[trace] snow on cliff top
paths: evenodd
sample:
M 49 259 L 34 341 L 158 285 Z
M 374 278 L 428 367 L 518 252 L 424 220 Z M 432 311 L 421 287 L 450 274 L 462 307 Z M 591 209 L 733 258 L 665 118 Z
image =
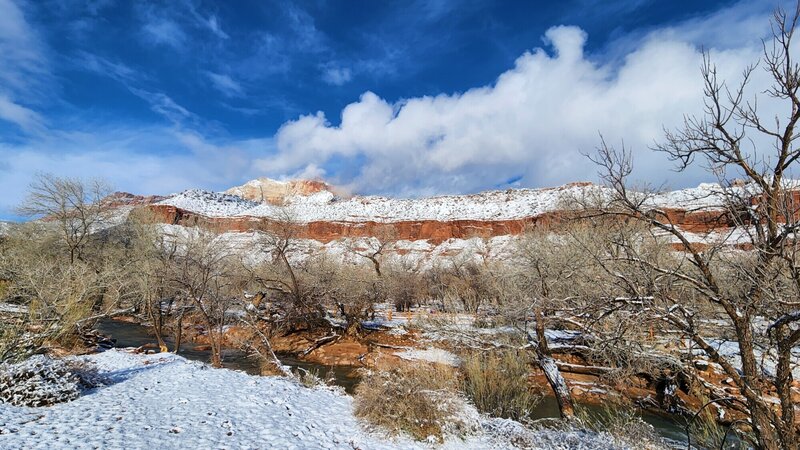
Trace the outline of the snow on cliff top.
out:
M 170 205 L 182 209 L 199 213 L 211 217 L 226 217 L 242 215 L 246 211 L 255 207 L 258 203 L 244 199 L 238 196 L 229 194 L 212 192 L 196 189 L 192 189 L 170 197 L 156 204 Z
M 327 221 L 340 221 L 357 222 L 370 221 L 385 222 L 411 220 L 507 220 L 528 217 L 557 209 L 564 198 L 583 195 L 588 191 L 596 191 L 601 188 L 594 186 L 568 185 L 558 188 L 491 191 L 469 195 L 440 196 L 415 199 L 398 199 L 375 196 L 357 196 L 347 199 L 343 199 L 328 191 L 289 197 L 283 206 L 253 202 L 233 195 L 196 190 L 185 191 L 158 203 L 177 207 L 212 217 L 227 217 L 240 216 L 282 218 L 288 214 L 291 219 L 300 222 Z
M 443 221 L 460 220 L 511 220 L 530 217 L 564 208 L 571 200 L 593 196 L 608 197 L 608 188 L 591 184 L 571 184 L 555 188 L 531 189 L 514 189 L 502 191 L 489 191 L 476 194 L 439 196 L 414 199 L 399 199 L 376 196 L 356 196 L 344 199 L 327 190 L 306 194 L 287 197 L 281 205 L 251 201 L 235 195 L 197 190 L 191 190 L 180 193 L 158 203 L 173 206 L 211 217 L 264 217 L 281 219 L 286 218 L 299 222 L 329 221 L 356 222 L 372 221 L 381 222 L 433 220 Z M 705 183 L 697 187 L 662 193 L 653 196 L 651 203 L 655 206 L 666 208 L 693 209 L 718 208 L 722 205 L 723 191 L 717 184 Z

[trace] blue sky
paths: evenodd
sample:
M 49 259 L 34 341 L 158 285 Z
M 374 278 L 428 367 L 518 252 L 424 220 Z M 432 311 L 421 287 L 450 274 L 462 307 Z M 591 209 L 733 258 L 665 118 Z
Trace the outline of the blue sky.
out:
M 666 126 L 699 107 L 699 47 L 711 49 L 731 75 L 757 54 L 759 41 L 768 31 L 768 16 L 775 2 L 625 0 L 621 1 L 402 1 L 212 2 L 181 0 L 157 2 L 0 0 L 0 218 L 10 218 L 35 172 L 106 178 L 119 189 L 144 194 L 172 192 L 188 188 L 223 189 L 258 176 L 323 178 L 357 193 L 416 196 L 518 186 L 536 187 L 594 178 L 594 170 L 581 154 L 594 148 L 599 132 L 635 145 L 643 179 L 680 186 L 704 180 L 699 172 L 676 175 L 646 149 Z

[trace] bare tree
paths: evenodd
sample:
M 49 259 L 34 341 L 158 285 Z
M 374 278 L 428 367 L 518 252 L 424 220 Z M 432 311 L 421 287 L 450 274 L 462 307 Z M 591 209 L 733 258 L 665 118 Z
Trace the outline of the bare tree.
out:
M 314 286 L 302 284 L 298 271 L 298 263 L 292 261 L 293 256 L 299 252 L 298 243 L 298 235 L 304 226 L 294 218 L 290 206 L 278 208 L 278 217 L 263 223 L 257 231 L 259 247 L 267 258 L 258 265 L 244 264 L 250 270 L 252 279 L 266 292 L 264 297 L 269 297 L 271 305 L 280 310 L 274 323 L 279 328 L 290 331 L 300 327 L 313 328 L 327 323 L 325 310 Z
M 40 218 L 57 224 L 69 254 L 69 260 L 71 264 L 84 256 L 84 250 L 92 233 L 103 221 L 110 207 L 102 201 L 112 192 L 110 186 L 103 180 L 84 181 L 79 179 L 57 177 L 51 174 L 39 174 L 30 186 L 28 196 L 22 205 L 17 208 L 21 215 Z
M 349 248 L 351 252 L 370 261 L 372 264 L 377 276 L 382 276 L 381 265 L 384 255 L 393 249 L 397 240 L 397 235 L 393 227 L 391 229 L 389 224 L 383 224 L 374 235 L 367 239 L 355 241 L 351 241 Z
M 760 64 L 753 64 L 744 71 L 741 82 L 732 88 L 717 78 L 717 71 L 709 55 L 705 55 L 702 74 L 705 85 L 705 111 L 701 117 L 687 117 L 682 129 L 666 132 L 666 141 L 656 147 L 677 162 L 680 170 L 691 167 L 699 158 L 720 178 L 720 188 L 703 201 L 706 211 L 721 211 L 715 225 L 728 224 L 731 231 L 718 239 L 698 243 L 692 235 L 679 227 L 668 211 L 659 209 L 653 192 L 632 190 L 627 180 L 632 171 L 630 155 L 624 148 L 618 151 L 603 142 L 594 160 L 601 166 L 604 178 L 614 195 L 605 213 L 644 222 L 658 232 L 668 236 L 680 253 L 673 263 L 654 260 L 629 251 L 620 255 L 621 259 L 640 265 L 659 277 L 683 288 L 679 290 L 656 287 L 655 294 L 668 304 L 662 315 L 665 321 L 684 334 L 731 378 L 743 396 L 757 445 L 765 449 L 797 449 L 799 444 L 793 395 L 792 350 L 800 340 L 800 314 L 797 299 L 800 294 L 800 273 L 797 256 L 798 202 L 797 185 L 786 179 L 800 156 L 795 144 L 798 135 L 796 128 L 800 115 L 800 66 L 794 60 L 792 40 L 800 11 L 799 5 L 790 15 L 779 9 L 773 17 L 773 38 L 765 43 L 761 65 L 771 77 L 773 83 L 762 95 L 784 105 L 784 115 L 766 119 L 757 109 L 759 96 L 748 99 L 748 83 Z M 703 326 L 717 312 L 734 334 L 741 364 L 722 354 L 712 342 Z M 763 354 L 771 354 L 776 363 L 774 372 L 763 364 Z M 704 309 L 687 301 L 686 292 L 709 306 Z M 733 243 L 752 250 L 744 254 L 731 250 Z M 745 183 L 734 183 L 728 176 L 744 176 Z M 743 237 L 739 242 L 731 242 L 735 234 Z M 771 391 L 778 397 L 775 403 L 768 396 Z
M 50 345 L 70 347 L 80 346 L 83 335 L 98 320 L 116 308 L 117 301 L 126 290 L 126 281 L 121 275 L 124 262 L 119 257 L 123 252 L 109 252 L 96 264 L 91 265 L 79 260 L 71 264 L 65 263 L 62 251 L 64 247 L 59 245 L 61 237 L 52 228 L 38 221 L 14 227 L 0 246 L 0 276 L 8 281 L 0 302 L 11 300 L 19 310 L 25 313 L 21 326 L 12 334 L 6 336 L 18 342 L 25 341 L 24 348 L 8 348 L 6 357 L 14 357 L 13 353 L 39 351 Z M 108 306 L 96 311 L 98 299 L 106 301 Z
M 191 301 L 204 323 L 212 351 L 211 362 L 213 366 L 220 367 L 222 362 L 221 353 L 225 327 L 228 323 L 230 309 L 237 301 L 241 286 L 237 283 L 238 277 L 233 273 L 234 267 L 231 250 L 212 233 L 201 228 L 193 228 L 180 238 L 172 282 Z
M 178 303 L 180 298 L 179 291 L 175 287 L 171 277 L 175 270 L 179 239 L 159 229 L 156 218 L 150 210 L 143 208 L 132 211 L 129 216 L 125 230 L 130 239 L 130 248 L 128 254 L 130 261 L 130 279 L 133 284 L 136 297 L 132 303 L 138 305 L 151 325 L 161 352 L 168 351 L 164 338 L 166 325 L 172 317 L 180 321 L 184 312 Z M 175 352 L 179 351 L 181 324 L 176 324 L 176 345 Z

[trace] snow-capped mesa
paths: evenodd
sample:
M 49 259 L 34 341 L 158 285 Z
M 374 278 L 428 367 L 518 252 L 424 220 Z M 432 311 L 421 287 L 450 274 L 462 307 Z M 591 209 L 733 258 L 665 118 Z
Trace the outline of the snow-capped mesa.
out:
M 410 199 L 394 198 L 378 196 L 354 196 L 347 198 L 336 193 L 337 190 L 322 182 L 306 181 L 282 182 L 261 178 L 219 193 L 196 190 L 186 191 L 168 198 L 158 203 L 183 209 L 209 217 L 235 217 L 240 216 L 273 218 L 285 214 L 287 208 L 296 222 L 330 221 L 335 222 L 390 222 L 427 220 L 438 221 L 469 220 L 511 220 L 529 217 L 561 208 L 564 202 L 574 198 L 603 192 L 603 188 L 587 183 L 576 183 L 554 188 L 532 189 L 513 189 L 465 195 L 449 195 Z
M 241 217 L 272 218 L 281 217 L 289 213 L 295 222 L 379 222 L 475 220 L 492 221 L 524 219 L 555 211 L 569 209 L 580 203 L 589 203 L 609 199 L 612 194 L 608 188 L 590 183 L 574 183 L 552 188 L 496 190 L 464 195 L 447 195 L 409 199 L 378 196 L 343 196 L 333 187 L 321 181 L 296 180 L 290 181 L 278 181 L 261 177 L 221 193 L 191 190 L 170 197 L 157 204 L 169 205 L 209 217 Z M 746 192 L 747 187 L 739 186 L 724 188 L 714 183 L 703 183 L 697 187 L 652 194 L 648 202 L 654 207 L 691 210 L 718 209 L 724 205 L 725 196 L 734 191 Z

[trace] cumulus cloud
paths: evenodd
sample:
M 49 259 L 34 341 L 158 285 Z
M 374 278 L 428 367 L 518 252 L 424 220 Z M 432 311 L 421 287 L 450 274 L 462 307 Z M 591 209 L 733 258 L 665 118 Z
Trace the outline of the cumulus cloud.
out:
M 595 150 L 601 132 L 612 144 L 622 142 L 634 150 L 638 178 L 659 184 L 666 181 L 675 187 L 709 180 L 700 170 L 679 174 L 666 170 L 671 165 L 664 156 L 647 149 L 662 136 L 663 127 L 672 128 L 682 122 L 684 115 L 702 112 L 701 56 L 699 39 L 716 42 L 710 25 L 700 34 L 683 33 L 681 26 L 653 31 L 639 39 L 621 58 L 605 61 L 584 53 L 588 35 L 577 27 L 559 26 L 548 29 L 543 38 L 544 46 L 522 54 L 510 69 L 499 75 L 493 84 L 458 93 L 389 101 L 370 91 L 343 109 L 338 123 L 334 123 L 321 112 L 304 116 L 283 125 L 276 135 L 277 154 L 262 162 L 286 173 L 302 172 L 306 168 L 327 167 L 344 158 L 360 162 L 360 171 L 352 180 L 345 180 L 354 191 L 405 194 L 472 191 L 497 186 L 511 179 L 524 186 L 544 186 L 596 178 L 596 169 L 583 153 Z M 735 79 L 745 64 L 757 60 L 761 49 L 760 38 L 768 31 L 766 16 L 729 15 L 724 31 L 729 35 L 741 27 L 750 34 L 735 47 L 710 48 L 722 76 Z M 754 82 L 755 91 L 766 82 L 760 70 Z M 693 29 L 702 28 L 703 22 L 693 21 L 683 26 Z M 709 17 L 709 24 L 720 18 Z

